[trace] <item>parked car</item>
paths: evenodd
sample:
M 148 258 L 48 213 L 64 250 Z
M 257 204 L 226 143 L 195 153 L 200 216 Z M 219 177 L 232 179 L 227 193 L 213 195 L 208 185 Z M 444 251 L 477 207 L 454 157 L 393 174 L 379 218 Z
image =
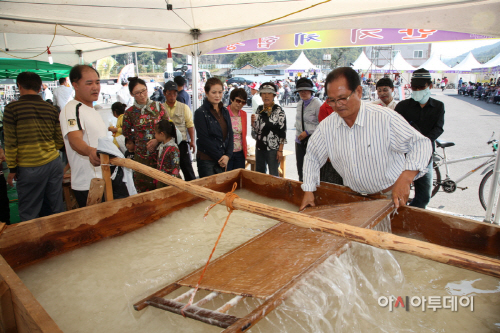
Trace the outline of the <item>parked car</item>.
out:
M 246 78 L 240 77 L 234 77 L 232 78 L 231 78 L 226 81 L 227 85 L 229 85 L 235 83 L 239 84 L 240 85 L 244 84 L 246 82 L 248 84 L 250 84 L 254 82 L 252 81 L 244 79 Z

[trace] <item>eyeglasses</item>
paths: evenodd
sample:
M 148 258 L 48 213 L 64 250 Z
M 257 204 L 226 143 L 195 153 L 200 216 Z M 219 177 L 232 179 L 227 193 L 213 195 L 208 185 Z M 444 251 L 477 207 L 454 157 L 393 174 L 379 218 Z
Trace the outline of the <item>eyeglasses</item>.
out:
M 235 99 L 234 102 L 242 104 L 245 104 L 245 101 L 240 99 Z
M 348 97 L 344 98 L 340 98 L 336 100 L 333 99 L 328 97 L 327 102 L 330 106 L 341 105 L 345 105 L 348 101 L 355 91 L 352 91 L 350 95 Z
M 138 97 L 136 96 L 143 95 L 145 93 L 147 94 L 147 88 L 143 90 L 132 94 L 132 95 Z

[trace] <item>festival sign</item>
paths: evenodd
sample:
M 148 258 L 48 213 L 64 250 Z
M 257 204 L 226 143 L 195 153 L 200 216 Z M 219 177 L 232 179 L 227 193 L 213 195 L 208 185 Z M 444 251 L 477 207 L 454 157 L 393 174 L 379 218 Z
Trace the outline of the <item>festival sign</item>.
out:
M 303 32 L 278 36 L 268 36 L 236 43 L 215 50 L 207 54 L 222 54 L 235 53 L 258 52 L 323 48 L 354 47 L 377 45 L 384 45 L 424 43 L 450 41 L 462 41 L 469 40 L 490 39 L 491 37 L 480 35 L 429 29 L 394 29 L 355 29 L 327 30 L 311 32 Z

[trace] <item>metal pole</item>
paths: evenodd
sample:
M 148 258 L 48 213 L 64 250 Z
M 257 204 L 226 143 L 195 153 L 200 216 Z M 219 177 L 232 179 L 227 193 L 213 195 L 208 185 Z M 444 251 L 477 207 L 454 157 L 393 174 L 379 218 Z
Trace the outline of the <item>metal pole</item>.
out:
M 495 194 L 498 186 L 498 182 L 500 173 L 500 163 L 499 154 L 497 153 L 496 159 L 495 161 L 493 177 L 488 200 L 487 204 L 487 208 L 486 215 L 484 221 L 485 222 L 491 223 L 492 214 L 494 199 L 495 201 Z M 498 224 L 498 218 L 499 213 L 498 209 L 500 205 L 497 204 L 497 210 L 495 219 L 497 224 Z
M 497 205 L 494 220 L 494 222 L 491 222 L 491 217 L 490 215 L 490 220 L 486 221 L 492 223 L 499 225 L 500 213 L 500 196 L 499 196 L 497 201 Z M 492 206 L 491 209 L 493 208 Z M 488 207 L 489 209 L 489 206 Z
M 136 70 L 136 75 L 138 78 L 139 74 L 138 64 L 137 57 L 137 52 L 135 52 L 135 56 Z
M 199 53 L 198 38 L 201 33 L 199 29 L 192 29 L 190 33 L 193 37 L 193 43 L 195 43 L 194 48 L 193 54 L 192 69 L 192 99 L 193 111 L 197 110 L 199 106 L 198 94 L 199 84 L 199 76 L 198 61 Z

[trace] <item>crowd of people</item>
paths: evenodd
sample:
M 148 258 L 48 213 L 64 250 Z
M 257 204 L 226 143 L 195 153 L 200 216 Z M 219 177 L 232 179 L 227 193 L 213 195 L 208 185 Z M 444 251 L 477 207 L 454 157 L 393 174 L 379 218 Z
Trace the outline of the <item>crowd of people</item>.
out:
M 462 82 L 462 78 L 460 78 L 458 88 L 458 95 L 469 96 L 475 98 L 476 100 L 480 100 L 497 104 L 500 104 L 500 77 L 495 81 L 492 77 L 489 82 L 482 83 L 480 82 L 472 83 L 474 82 Z
M 27 72 L 19 74 L 17 83 L 22 97 L 5 108 L 5 156 L 0 149 L 0 159 L 6 159 L 10 171 L 7 181 L 10 185 L 16 178 L 21 221 L 64 211 L 62 191 L 63 167 L 59 151 L 65 151 L 71 172 L 71 188 L 80 207 L 86 207 L 92 178 L 102 178 L 98 148 L 99 138 L 105 138 L 111 131 L 117 152 L 140 163 L 186 181 L 197 179 L 191 161 L 195 155 L 198 174 L 200 178 L 244 167 L 248 152 L 247 133 L 255 140 L 256 171 L 277 176 L 287 138 L 287 120 L 283 106 L 290 95 L 297 95 L 294 140 L 298 174 L 305 194 L 302 206 L 314 205 L 314 190 L 321 180 L 341 184 L 363 194 L 383 193 L 392 197 L 396 205 L 405 204 L 410 184 L 414 182 L 416 194 L 412 205 L 423 208 L 429 203 L 432 184 L 432 166 L 431 155 L 435 141 L 444 130 L 444 104 L 430 97 L 430 89 L 433 85 L 429 72 L 424 69 L 416 70 L 411 79 L 412 98 L 398 103 L 393 99 L 394 83 L 389 77 L 376 81 L 377 100 L 373 102 L 362 101 L 362 87 L 358 73 L 349 67 L 335 69 L 326 77 L 324 90 L 320 83 L 305 77 L 295 81 L 255 83 L 238 87 L 228 87 L 217 78 L 208 78 L 203 87 L 205 97 L 200 107 L 193 112 L 189 95 L 185 90 L 186 80 L 178 76 L 150 94 L 145 81 L 137 77 L 129 78 L 117 93 L 117 102 L 112 105 L 112 113 L 117 119 L 116 126 L 107 126 L 92 104 L 99 99 L 100 81 L 98 72 L 90 66 L 78 65 L 72 68 L 69 77 L 72 89 L 61 80 L 61 93 L 54 92 L 54 98 L 70 95 L 66 88 L 74 90 L 74 99 L 57 101 L 55 106 L 43 100 L 40 94 L 42 83 L 38 74 Z M 113 178 L 113 197 L 120 198 L 157 189 L 166 185 L 136 171 L 133 176 L 135 190 L 131 191 L 121 170 L 117 168 L 113 172 L 123 176 Z M 250 103 L 252 107 L 250 122 L 243 107 Z M 325 92 L 326 101 L 317 96 L 319 91 Z M 227 104 L 223 102 L 226 91 L 230 94 Z M 158 101 L 158 92 L 164 97 Z

